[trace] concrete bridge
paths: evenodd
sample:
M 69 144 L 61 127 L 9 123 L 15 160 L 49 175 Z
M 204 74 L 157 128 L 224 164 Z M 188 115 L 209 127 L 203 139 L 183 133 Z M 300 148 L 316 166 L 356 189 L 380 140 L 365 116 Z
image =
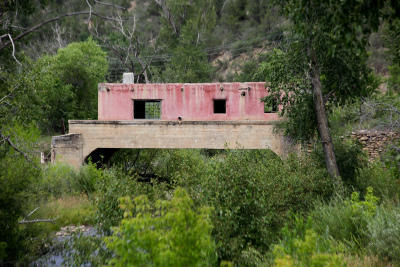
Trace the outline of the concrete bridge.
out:
M 267 109 L 259 99 L 267 94 L 264 83 L 209 83 L 201 84 L 99 84 L 99 120 L 69 120 L 69 134 L 52 137 L 52 162 L 64 162 L 76 167 L 81 166 L 87 158 L 100 149 L 137 148 L 152 148 L 179 149 L 186 148 L 201 149 L 270 149 L 280 156 L 286 154 L 289 148 L 284 137 L 274 133 L 273 128 L 279 118 L 274 107 Z
M 274 122 L 262 121 L 186 121 L 179 122 L 173 121 L 101 121 L 91 120 L 85 121 L 73 120 L 69 122 L 70 134 L 52 137 L 52 162 L 64 162 L 76 167 L 81 166 L 90 154 L 98 149 L 131 148 L 157 148 L 180 149 L 187 148 L 228 149 L 270 149 L 280 156 L 286 154 L 289 147 L 282 136 L 273 133 Z

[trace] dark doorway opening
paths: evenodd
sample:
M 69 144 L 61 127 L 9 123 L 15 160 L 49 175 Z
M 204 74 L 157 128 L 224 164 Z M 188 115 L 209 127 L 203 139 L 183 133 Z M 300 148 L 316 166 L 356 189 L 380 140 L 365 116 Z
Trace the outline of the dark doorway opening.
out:
M 223 114 L 227 113 L 226 112 L 226 100 L 224 99 L 214 99 L 214 113 Z
M 134 119 L 160 119 L 161 117 L 161 101 L 159 100 L 134 100 Z

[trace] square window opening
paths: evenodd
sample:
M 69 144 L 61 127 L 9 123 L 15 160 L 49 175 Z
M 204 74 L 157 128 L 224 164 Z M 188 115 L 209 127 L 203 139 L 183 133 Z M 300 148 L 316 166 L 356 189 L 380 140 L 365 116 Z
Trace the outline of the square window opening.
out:
M 219 114 L 225 114 L 226 112 L 226 99 L 214 99 L 214 113 Z
M 134 100 L 134 119 L 160 119 L 161 117 L 161 101 L 159 100 Z
M 264 102 L 264 113 L 274 113 L 278 112 L 278 105 L 276 100 L 273 100 L 269 102 Z

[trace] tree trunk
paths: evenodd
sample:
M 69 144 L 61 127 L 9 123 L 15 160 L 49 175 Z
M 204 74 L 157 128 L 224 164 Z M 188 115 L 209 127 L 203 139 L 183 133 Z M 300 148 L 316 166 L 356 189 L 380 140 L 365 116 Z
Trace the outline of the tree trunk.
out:
M 316 59 L 315 53 L 309 48 L 309 55 L 311 60 L 310 67 L 311 82 L 313 94 L 314 110 L 316 114 L 317 118 L 318 128 L 319 133 L 322 143 L 326 165 L 327 170 L 331 177 L 339 179 L 340 175 L 335 156 L 334 149 L 328 125 L 328 122 L 326 114 L 324 101 L 323 99 L 322 88 L 320 80 L 320 75 Z

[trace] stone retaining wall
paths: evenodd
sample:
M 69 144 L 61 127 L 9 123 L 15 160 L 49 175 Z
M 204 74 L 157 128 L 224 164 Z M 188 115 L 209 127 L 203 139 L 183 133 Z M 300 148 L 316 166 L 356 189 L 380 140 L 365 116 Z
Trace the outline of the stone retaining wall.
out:
M 374 131 L 363 130 L 356 132 L 352 132 L 350 136 L 351 138 L 359 141 L 363 147 L 363 150 L 367 153 L 368 157 L 371 161 L 377 159 L 381 153 L 385 151 L 387 145 L 400 139 L 400 132 L 386 131 Z

